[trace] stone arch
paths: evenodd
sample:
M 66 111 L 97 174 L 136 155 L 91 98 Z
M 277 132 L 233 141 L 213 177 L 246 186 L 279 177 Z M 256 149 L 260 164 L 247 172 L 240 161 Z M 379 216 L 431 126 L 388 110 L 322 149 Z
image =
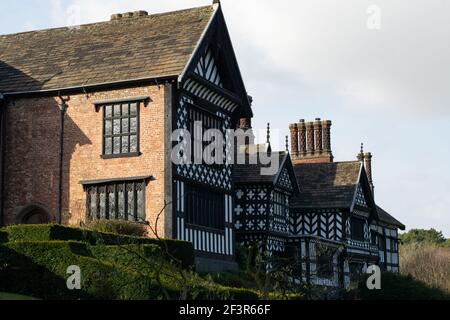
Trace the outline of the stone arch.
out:
M 48 209 L 44 206 L 39 204 L 31 204 L 22 208 L 20 212 L 17 217 L 17 224 L 47 224 L 51 222 L 51 216 Z

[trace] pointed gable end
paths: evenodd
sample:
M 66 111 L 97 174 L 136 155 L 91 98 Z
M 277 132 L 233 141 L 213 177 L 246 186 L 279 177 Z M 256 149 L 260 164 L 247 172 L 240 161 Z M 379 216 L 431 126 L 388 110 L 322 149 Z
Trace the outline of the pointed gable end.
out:
M 290 155 L 286 154 L 282 159 L 281 157 L 280 168 L 278 173 L 275 177 L 274 182 L 275 186 L 288 191 L 292 192 L 296 195 L 300 194 L 299 193 L 299 189 L 293 166 Z
M 218 106 L 229 114 L 239 113 L 251 118 L 253 114 L 248 96 L 234 51 L 220 4 L 214 4 L 214 13 L 189 61 L 179 79 L 181 86 L 184 90 L 213 105 Z
M 369 182 L 364 166 L 361 165 L 361 168 L 358 181 L 356 185 L 354 198 L 353 203 L 351 210 L 353 212 L 366 212 L 374 219 L 378 219 L 378 215 L 374 198 Z

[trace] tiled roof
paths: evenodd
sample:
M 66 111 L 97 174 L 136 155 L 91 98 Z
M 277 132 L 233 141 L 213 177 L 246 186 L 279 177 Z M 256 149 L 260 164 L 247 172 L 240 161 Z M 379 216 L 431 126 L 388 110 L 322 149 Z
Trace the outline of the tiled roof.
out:
M 234 166 L 234 179 L 236 183 L 273 183 L 278 172 L 273 175 L 261 175 L 261 169 L 270 167 L 267 165 L 263 165 L 260 163 L 258 164 L 238 164 Z M 276 156 L 278 153 L 280 167 L 286 157 L 286 152 L 274 152 L 272 156 Z
M 388 213 L 383 209 L 381 207 L 377 206 L 377 210 L 380 221 L 392 226 L 400 228 L 401 230 L 405 230 L 406 228 L 406 226 L 402 223 L 396 219 Z
M 291 201 L 292 206 L 296 208 L 350 208 L 353 202 L 362 166 L 360 162 L 356 161 L 354 162 L 342 162 L 330 163 L 308 164 L 299 164 L 294 166 L 294 170 L 296 175 L 300 190 L 300 195 Z
M 0 36 L 0 93 L 48 90 L 102 84 L 106 83 L 180 75 L 199 41 L 214 12 L 213 5 L 191 9 L 140 17 L 126 18 L 105 22 L 84 25 L 79 28 L 59 28 Z

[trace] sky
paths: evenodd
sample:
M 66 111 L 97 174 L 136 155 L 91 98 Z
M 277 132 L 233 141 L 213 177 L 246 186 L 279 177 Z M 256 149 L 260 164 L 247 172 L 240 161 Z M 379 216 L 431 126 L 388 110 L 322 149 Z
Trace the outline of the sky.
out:
M 450 1 L 444 0 L 245 0 L 222 0 L 222 6 L 247 90 L 254 100 L 254 127 L 263 129 L 269 121 L 273 130 L 273 146 L 284 149 L 284 136 L 288 134 L 288 125 L 301 119 L 312 120 L 319 118 L 333 120 L 332 137 L 333 151 L 337 162 L 355 160 L 361 143 L 365 143 L 365 151 L 373 153 L 373 169 L 376 202 L 405 224 L 409 228 L 435 228 L 450 237 L 450 88 Z M 1 0 L 0 34 L 4 34 L 108 20 L 111 14 L 139 10 L 155 13 L 211 4 L 213 0 L 39 0 L 19 1 Z

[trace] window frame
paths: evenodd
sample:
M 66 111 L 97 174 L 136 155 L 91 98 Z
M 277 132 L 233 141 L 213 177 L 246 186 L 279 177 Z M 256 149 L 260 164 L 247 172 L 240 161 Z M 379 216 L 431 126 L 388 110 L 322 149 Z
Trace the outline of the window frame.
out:
M 327 252 L 322 253 L 317 255 L 317 276 L 320 278 L 325 279 L 329 279 L 334 277 L 335 268 L 334 263 L 334 257 L 332 253 L 327 251 Z
M 199 165 L 207 165 L 215 169 L 221 170 L 225 167 L 226 161 L 226 146 L 224 140 L 224 145 L 223 149 L 224 155 L 223 162 L 225 163 L 219 164 L 215 163 L 211 165 L 206 164 L 203 158 L 204 152 L 206 148 L 211 142 L 207 142 L 203 141 L 204 136 L 206 131 L 212 129 L 219 130 L 224 137 L 225 133 L 223 130 L 225 119 L 216 114 L 212 111 L 198 103 L 188 103 L 188 129 L 191 135 L 191 141 L 189 142 L 191 147 L 191 159 L 189 159 L 193 165 L 195 162 L 195 132 L 195 121 L 202 121 L 202 163 Z M 203 120 L 194 120 L 192 116 L 199 116 Z M 212 123 L 216 124 L 216 128 L 215 126 L 210 124 Z M 205 124 L 205 118 L 208 121 Z
M 133 157 L 137 157 L 141 155 L 141 145 L 140 141 L 141 137 L 141 107 L 147 107 L 150 97 L 146 96 L 141 96 L 143 97 L 128 98 L 109 100 L 94 102 L 96 112 L 102 111 L 102 143 L 101 158 L 106 159 L 111 159 Z M 114 134 L 114 131 L 107 138 L 106 129 L 106 106 L 112 106 L 112 116 L 107 118 L 114 123 L 114 120 L 120 119 L 121 125 L 120 134 Z M 137 151 L 135 152 L 122 153 L 123 150 L 122 145 L 122 137 L 126 136 L 136 136 L 137 142 Z M 136 115 L 131 117 L 131 109 L 130 108 L 127 117 L 123 115 L 123 105 L 127 105 L 130 107 L 131 104 L 136 104 Z M 114 155 L 114 137 L 120 137 L 120 153 Z M 124 119 L 129 119 L 129 131 L 126 135 L 121 132 L 123 127 L 122 120 Z M 112 154 L 106 154 L 106 139 L 112 139 Z M 131 133 L 131 118 L 136 118 L 137 125 L 136 134 Z M 121 106 L 121 116 L 114 116 L 114 108 L 117 104 Z M 129 140 L 129 149 L 131 152 L 131 145 Z M 113 126 L 111 130 L 114 130 Z
M 124 180 L 114 179 L 101 181 L 85 182 L 80 182 L 83 184 L 86 198 L 86 219 L 89 221 L 101 220 L 118 221 L 126 221 L 138 223 L 147 224 L 146 218 L 147 220 L 146 209 L 147 199 L 146 195 L 149 178 L 141 178 L 137 179 L 122 179 Z M 119 196 L 120 190 L 122 187 L 124 212 L 121 214 L 119 209 L 121 197 Z M 130 216 L 129 209 L 129 192 L 133 192 L 133 200 L 132 209 L 133 211 Z M 111 202 L 110 190 L 113 190 L 114 212 L 109 211 Z M 102 215 L 102 204 L 100 200 L 103 193 L 104 195 L 104 218 Z M 142 202 L 142 211 L 139 210 L 139 192 L 141 192 Z M 92 197 L 95 195 L 95 204 L 96 209 L 94 214 L 92 210 L 93 202 Z M 128 190 L 131 185 L 132 191 Z
M 351 239 L 358 241 L 366 241 L 365 234 L 365 229 L 366 221 L 363 219 L 355 217 L 351 217 L 350 223 L 351 227 Z M 354 227 L 358 224 L 360 226 L 362 226 L 362 235 L 360 236 L 355 232 L 356 228 Z
M 185 189 L 186 193 L 184 199 L 186 222 L 186 224 L 199 228 L 210 230 L 216 232 L 224 232 L 226 224 L 225 211 L 225 194 L 223 194 L 219 191 L 199 184 L 189 183 L 185 183 Z M 211 205 L 214 209 L 210 211 L 218 214 L 215 217 L 207 214 L 208 209 Z M 209 202 L 208 200 L 217 200 L 217 202 L 213 201 Z M 206 216 L 207 223 L 205 223 L 205 218 Z M 190 206 L 191 203 L 193 207 Z

